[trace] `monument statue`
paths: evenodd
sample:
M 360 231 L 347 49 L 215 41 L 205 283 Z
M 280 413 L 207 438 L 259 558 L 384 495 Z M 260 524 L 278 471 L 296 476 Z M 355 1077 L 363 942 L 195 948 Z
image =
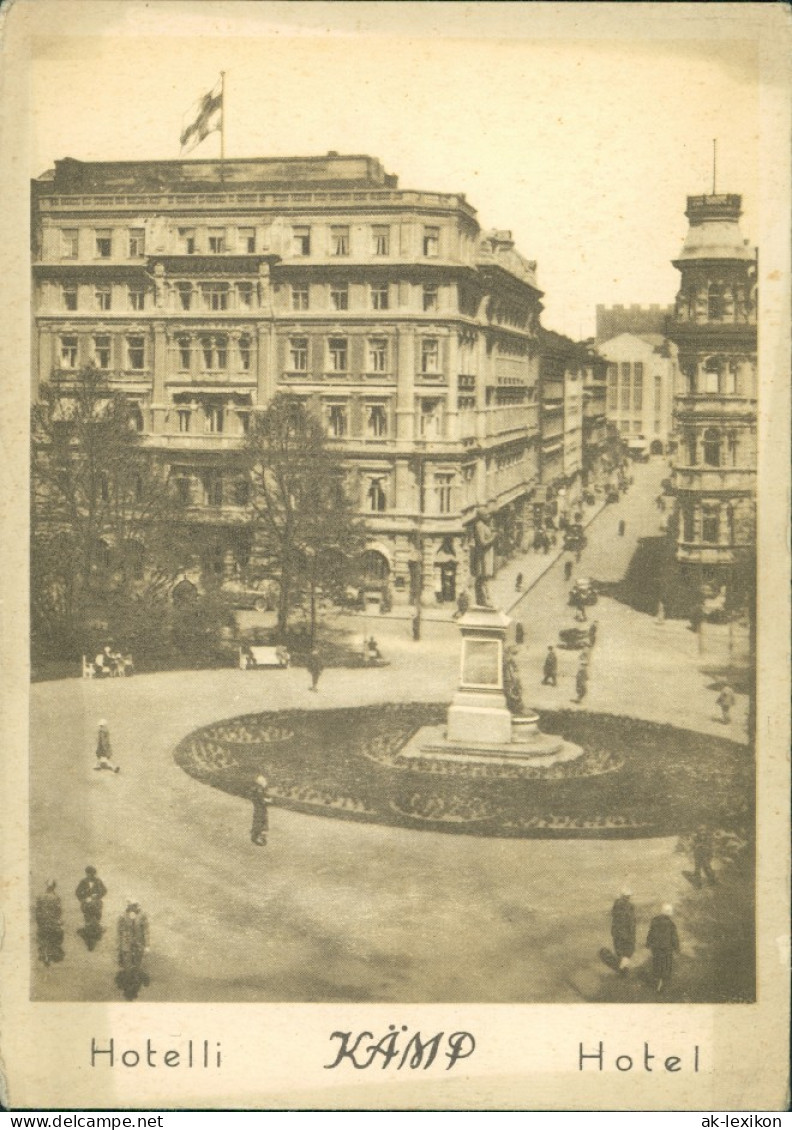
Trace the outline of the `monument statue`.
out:
M 517 664 L 517 656 L 520 648 L 513 645 L 506 649 L 503 670 L 503 684 L 507 707 L 514 716 L 522 716 L 527 712 L 523 700 L 523 693 L 520 675 Z
M 494 535 L 488 521 L 488 516 L 484 510 L 478 510 L 473 529 L 473 537 L 474 541 L 471 559 L 471 570 L 474 580 L 475 604 L 480 607 L 493 608 L 487 585 L 487 555 L 494 542 Z

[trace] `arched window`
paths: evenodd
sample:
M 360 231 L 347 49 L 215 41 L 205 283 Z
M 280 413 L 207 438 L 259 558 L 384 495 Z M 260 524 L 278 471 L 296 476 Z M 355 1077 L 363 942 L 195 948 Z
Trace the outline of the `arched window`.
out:
M 363 574 L 366 581 L 373 582 L 386 580 L 390 571 L 389 563 L 383 554 L 375 550 L 367 550 L 362 556 L 361 562 Z
M 709 543 L 716 543 L 719 541 L 720 527 L 720 507 L 716 504 L 705 505 L 702 510 L 702 541 Z
M 715 467 L 719 467 L 721 463 L 721 433 L 719 429 L 715 428 L 709 428 L 704 431 L 703 438 L 703 460 L 706 465 Z

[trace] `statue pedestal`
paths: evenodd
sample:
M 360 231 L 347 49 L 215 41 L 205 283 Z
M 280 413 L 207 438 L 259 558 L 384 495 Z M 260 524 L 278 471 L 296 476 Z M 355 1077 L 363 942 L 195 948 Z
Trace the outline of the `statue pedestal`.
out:
M 495 609 L 472 606 L 458 622 L 462 637 L 460 684 L 448 712 L 447 740 L 451 742 L 465 742 L 502 744 L 510 741 L 512 717 L 507 707 L 503 686 L 503 652 L 506 631 L 511 621 L 505 614 Z

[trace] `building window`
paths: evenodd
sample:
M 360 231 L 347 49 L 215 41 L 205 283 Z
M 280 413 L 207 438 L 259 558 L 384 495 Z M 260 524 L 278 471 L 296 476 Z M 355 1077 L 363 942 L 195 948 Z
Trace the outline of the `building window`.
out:
M 440 231 L 439 227 L 433 226 L 424 227 L 422 245 L 424 257 L 437 257 L 439 254 L 439 241 Z
M 256 237 L 255 229 L 246 227 L 238 229 L 238 246 L 243 253 L 251 254 L 255 253 Z
M 722 321 L 725 316 L 725 285 L 721 283 L 711 283 L 708 288 L 707 295 L 707 320 L 711 322 L 716 321 Z
M 655 414 L 659 415 L 661 411 L 662 391 L 662 377 L 659 375 L 654 375 L 654 402 Z
M 292 309 L 298 311 L 309 310 L 309 287 L 306 285 L 292 285 L 291 291 L 292 301 Z
M 145 304 L 145 290 L 137 288 L 129 288 L 129 305 L 132 310 L 139 311 L 143 311 Z
M 239 364 L 240 371 L 249 372 L 251 368 L 251 337 L 244 335 L 239 338 L 238 344 Z
M 202 285 L 201 290 L 205 309 L 212 311 L 225 311 L 228 307 L 228 285 L 224 283 L 206 283 Z
M 335 372 L 346 372 L 348 352 L 347 347 L 347 338 L 333 337 L 329 339 L 329 353 L 330 369 Z
M 720 532 L 720 508 L 716 505 L 705 506 L 702 509 L 702 541 L 709 543 L 718 543 Z
M 721 434 L 718 428 L 707 428 L 703 434 L 703 460 L 706 465 L 716 467 L 721 466 Z
M 112 304 L 112 291 L 110 285 L 96 287 L 95 292 L 95 305 L 97 310 L 104 311 L 110 311 Z
M 76 336 L 69 335 L 60 337 L 60 366 L 64 369 L 76 369 L 78 357 L 78 340 Z
M 683 540 L 691 543 L 694 539 L 694 515 L 691 507 L 686 507 L 683 511 L 682 515 L 683 525 Z
M 190 505 L 192 501 L 191 479 L 187 476 L 183 475 L 176 478 L 175 482 L 178 501 L 183 505 Z
M 723 386 L 722 390 L 724 395 L 731 396 L 736 395 L 737 391 L 737 362 L 728 362 L 724 365 L 723 374 Z
M 144 257 L 145 251 L 145 229 L 137 228 L 129 230 L 128 244 L 129 258 L 140 258 Z
M 222 434 L 224 430 L 225 414 L 224 406 L 212 404 L 207 404 L 204 408 L 204 429 L 207 434 Z
M 608 364 L 607 392 L 607 410 L 616 412 L 618 405 L 618 366 L 615 364 Z
M 61 231 L 61 256 L 64 258 L 76 259 L 78 257 L 79 243 L 79 233 L 77 229 L 65 229 Z
M 389 309 L 389 286 L 386 284 L 378 284 L 371 287 L 371 301 L 372 309 L 377 310 L 385 310 Z
M 295 256 L 309 256 L 311 251 L 311 236 L 310 227 L 306 226 L 298 226 L 293 229 L 293 252 Z
M 96 257 L 101 258 L 110 258 L 112 253 L 112 231 L 109 229 L 96 230 L 95 237 L 95 247 Z
M 729 465 L 733 467 L 738 466 L 738 440 L 737 433 L 733 431 L 728 433 L 727 440 Z
M 308 337 L 295 337 L 290 339 L 289 344 L 289 367 L 292 372 L 308 372 Z
M 100 335 L 93 338 L 93 357 L 94 363 L 98 369 L 106 370 L 110 368 L 111 358 L 111 343 L 109 335 Z
M 126 338 L 127 356 L 127 367 L 131 370 L 143 370 L 145 366 L 145 340 L 143 336 L 139 335 L 133 335 Z
M 190 429 L 192 413 L 189 408 L 179 408 L 177 411 L 178 431 L 183 434 L 189 433 Z
M 452 473 L 440 473 L 434 475 L 434 488 L 436 504 L 436 512 L 442 514 L 447 514 L 451 512 L 452 487 L 454 477 Z
M 189 371 L 191 367 L 191 338 L 185 334 L 177 338 L 178 358 L 180 371 Z
M 347 433 L 347 415 L 346 406 L 341 404 L 330 404 L 327 409 L 328 430 L 330 435 L 335 438 L 343 438 Z
M 332 226 L 330 234 L 330 247 L 332 256 L 347 256 L 350 252 L 350 230 L 348 226 Z
M 191 255 L 195 254 L 196 248 L 195 228 L 179 228 L 179 238 L 182 252 L 187 255 Z
M 372 253 L 376 256 L 388 256 L 390 253 L 390 227 L 381 225 L 375 225 L 372 229 Z
M 348 284 L 341 283 L 331 285 L 330 295 L 332 308 L 339 311 L 348 310 L 349 296 Z
M 208 236 L 208 249 L 210 254 L 220 254 L 224 253 L 226 249 L 225 242 L 225 233 L 224 229 L 218 229 L 209 229 Z
M 435 285 L 423 285 L 423 309 L 425 312 L 438 310 L 438 287 Z
M 228 340 L 226 335 L 221 334 L 210 336 L 202 336 L 201 341 L 201 351 L 204 371 L 214 371 L 225 370 L 227 366 L 227 346 Z
M 62 287 L 62 300 L 64 309 L 68 311 L 76 311 L 78 304 L 78 288 L 74 285 L 70 285 Z
M 372 404 L 367 406 L 366 426 L 366 430 L 368 437 L 377 439 L 387 436 L 388 428 L 387 412 L 385 406 L 380 404 Z
M 205 496 L 207 505 L 217 507 L 222 507 L 223 503 L 223 479 L 221 474 L 216 471 L 210 471 L 205 474 L 204 483 Z M 222 568 L 222 555 L 221 557 L 221 570 Z
M 423 399 L 420 404 L 419 423 L 419 433 L 421 438 L 428 439 L 441 438 L 441 401 L 434 399 Z
M 421 342 L 421 373 L 425 375 L 436 375 L 440 372 L 439 359 L 439 341 L 435 338 L 424 338 Z
M 238 303 L 240 308 L 249 309 L 252 307 L 253 295 L 253 288 L 251 283 L 244 282 L 237 284 Z
M 371 478 L 367 492 L 367 498 L 368 510 L 376 513 L 380 513 L 386 510 L 387 501 L 382 478 Z
M 643 405 L 643 373 L 644 367 L 642 363 L 636 362 L 633 367 L 633 410 L 638 411 L 642 411 Z
M 387 361 L 387 339 L 383 338 L 371 338 L 368 343 L 368 353 L 369 371 L 375 373 L 382 373 L 386 371 Z
M 193 290 L 191 284 L 186 282 L 179 282 L 176 288 L 180 306 L 182 310 L 189 311 L 192 305 Z

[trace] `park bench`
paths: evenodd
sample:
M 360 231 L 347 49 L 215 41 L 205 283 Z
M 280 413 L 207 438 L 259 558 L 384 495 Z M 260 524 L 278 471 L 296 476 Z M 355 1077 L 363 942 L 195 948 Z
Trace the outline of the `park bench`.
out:
M 282 669 L 289 666 L 289 654 L 283 647 L 252 645 L 247 645 L 239 650 L 239 667 L 244 670 L 256 668 L 273 667 Z

